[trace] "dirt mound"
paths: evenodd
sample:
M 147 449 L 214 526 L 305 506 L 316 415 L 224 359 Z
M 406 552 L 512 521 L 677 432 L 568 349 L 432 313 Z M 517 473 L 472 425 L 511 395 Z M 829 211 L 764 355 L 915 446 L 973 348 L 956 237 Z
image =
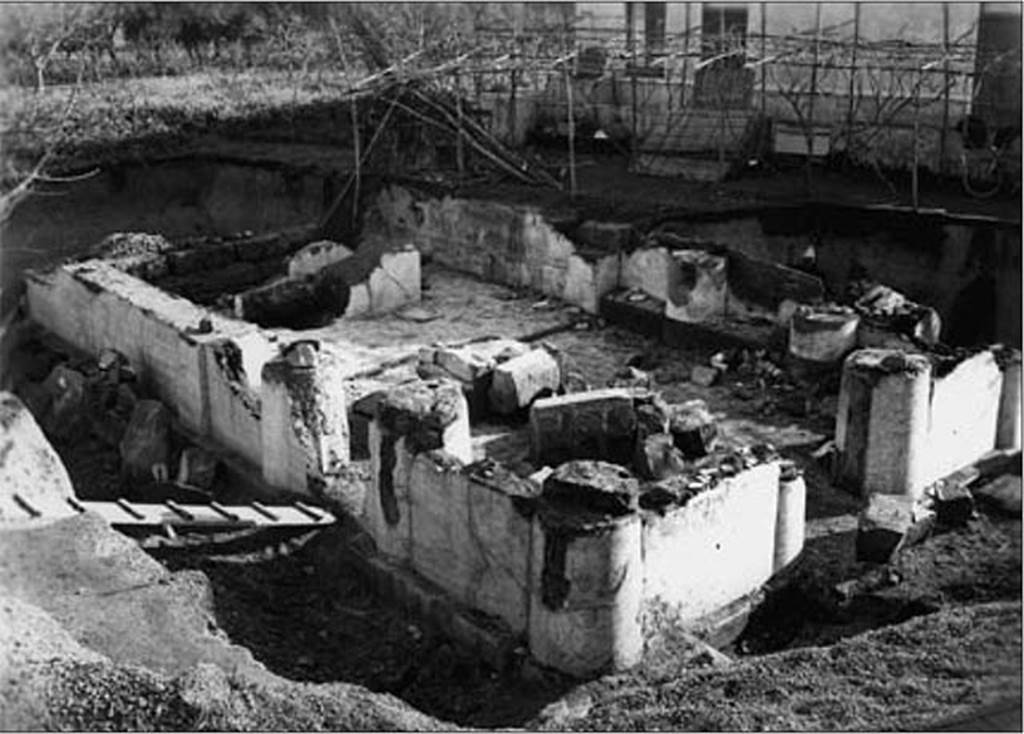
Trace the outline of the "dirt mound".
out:
M 680 731 L 835 730 L 918 730 L 941 720 L 967 714 L 982 705 L 1021 698 L 1021 603 L 1017 601 L 952 608 L 858 636 L 829 647 L 799 649 L 742 661 L 722 670 L 693 671 L 658 684 L 628 675 L 606 678 L 576 689 L 572 696 L 591 705 L 575 706 L 580 715 L 569 722 L 563 717 L 536 720 L 525 728 L 570 728 L 574 730 L 676 730 Z
M 143 552 L 134 542 L 109 528 L 100 518 L 88 514 L 48 525 L 0 531 L 0 729 L 159 730 L 211 730 L 234 729 L 289 730 L 321 729 L 336 730 L 375 729 L 409 730 L 449 728 L 392 697 L 347 684 L 314 685 L 295 683 L 271 674 L 243 648 L 230 643 L 215 623 L 208 579 L 200 572 L 171 573 Z

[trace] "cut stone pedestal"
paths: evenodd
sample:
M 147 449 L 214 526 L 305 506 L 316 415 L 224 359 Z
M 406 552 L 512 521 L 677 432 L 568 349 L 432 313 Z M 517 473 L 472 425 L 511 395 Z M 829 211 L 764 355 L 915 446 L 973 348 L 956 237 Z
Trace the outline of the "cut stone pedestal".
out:
M 272 486 L 304 493 L 315 493 L 350 461 L 350 443 L 343 377 L 335 357 L 314 342 L 301 341 L 285 349 L 282 356 L 265 364 L 262 371 L 260 424 L 263 450 L 263 477 Z
M 616 517 L 580 511 L 560 512 L 546 507 L 534 519 L 529 630 L 529 646 L 532 657 L 542 664 L 579 677 L 628 668 L 640 661 L 643 653 L 642 605 L 643 577 L 640 516 L 634 513 Z
M 855 351 L 845 360 L 837 412 L 836 443 L 839 451 L 838 480 L 859 493 L 919 494 L 929 482 L 929 439 L 931 376 L 931 364 L 927 357 L 895 351 L 872 349 Z

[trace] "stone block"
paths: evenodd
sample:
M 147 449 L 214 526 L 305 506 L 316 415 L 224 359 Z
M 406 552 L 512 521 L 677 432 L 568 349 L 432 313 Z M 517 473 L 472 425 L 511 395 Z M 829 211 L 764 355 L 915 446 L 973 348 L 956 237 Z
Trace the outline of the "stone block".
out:
M 46 439 L 32 415 L 16 396 L 7 392 L 0 392 L 0 523 L 13 519 L 29 519 L 25 512 L 12 504 L 15 493 L 40 513 L 53 514 L 67 509 L 65 498 L 74 497 L 74 490 L 67 472 L 58 455 Z
M 660 605 L 684 622 L 695 621 L 728 605 L 758 589 L 772 574 L 778 498 L 779 462 L 770 461 L 747 468 L 678 504 L 673 504 L 659 511 L 645 512 L 643 518 L 643 546 L 645 581 L 644 596 L 647 603 Z
M 934 362 L 931 392 L 930 427 L 928 438 L 928 456 L 925 466 L 927 481 L 933 481 L 976 461 L 996 446 L 1003 376 L 992 350 L 986 349 L 960 361 L 951 363 Z
M 779 494 L 775 534 L 773 565 L 773 573 L 777 573 L 791 563 L 802 551 L 805 540 L 806 512 L 806 486 L 801 471 L 791 462 L 783 462 L 780 466 Z
M 680 473 L 686 469 L 685 459 L 681 451 L 675 447 L 673 437 L 668 434 L 660 433 L 637 439 L 637 450 L 633 465 L 636 471 L 641 478 L 649 480 L 661 480 Z
M 996 447 L 1002 449 L 1021 449 L 1021 386 L 1022 382 L 1021 361 L 1021 354 L 1019 350 L 1005 348 L 997 353 L 997 358 L 1003 371 L 1003 377 L 996 442 Z
M 729 294 L 727 313 L 740 315 L 752 312 L 775 316 L 782 302 L 787 299 L 805 303 L 816 303 L 824 297 L 824 284 L 820 278 L 780 264 L 756 259 L 735 251 L 730 251 L 728 257 L 728 272 Z
M 79 372 L 63 364 L 58 364 L 41 384 L 44 398 L 44 411 L 41 416 L 40 422 L 47 434 L 59 439 L 68 439 L 82 436 L 88 429 L 89 412 L 88 407 L 88 387 L 85 377 Z
M 638 233 L 634 226 L 630 223 L 587 220 L 580 224 L 576 231 L 576 239 L 585 245 L 604 252 L 613 253 L 629 250 L 638 238 Z
M 611 323 L 652 338 L 661 338 L 666 308 L 665 301 L 650 296 L 640 291 L 632 290 L 617 290 L 602 297 L 600 307 L 600 315 Z
M 245 459 L 254 466 L 262 467 L 263 451 L 261 424 L 261 389 L 263 365 L 278 355 L 276 344 L 267 339 L 255 328 L 251 332 L 239 331 L 232 337 L 213 335 L 208 339 L 199 340 L 203 364 L 205 413 L 200 432 L 211 437 L 214 441 Z
M 657 247 L 655 248 L 640 248 L 624 256 L 620 283 L 622 287 L 644 293 L 664 303 L 668 298 L 670 274 L 676 266 L 667 247 Z
M 615 254 L 592 258 L 585 258 L 573 253 L 568 260 L 568 266 L 564 276 L 564 287 L 562 291 L 547 291 L 559 296 L 564 300 L 581 308 L 588 313 L 595 314 L 599 312 L 601 299 L 617 287 L 619 279 L 619 256 Z
M 554 357 L 544 349 L 536 349 L 509 360 L 497 366 L 494 371 L 489 394 L 492 409 L 499 414 L 510 415 L 528 407 L 537 398 L 553 394 L 560 388 L 561 376 L 558 364 Z
M 441 449 L 463 463 L 470 463 L 473 459 L 469 427 L 468 408 L 460 387 L 456 382 L 443 380 L 413 380 L 392 388 L 378 404 L 376 420 L 383 433 L 407 438 L 407 450 L 417 453 Z
M 972 490 L 974 497 L 982 507 L 991 508 L 1004 515 L 1020 518 L 1022 512 L 1021 491 L 1022 482 L 1020 474 L 1005 474 L 983 485 Z
M 281 357 L 268 362 L 263 366 L 261 392 L 261 440 L 263 451 L 263 477 L 270 485 L 302 493 L 315 494 L 350 461 L 350 447 L 346 401 L 341 365 L 335 355 L 311 342 L 297 342 L 284 349 Z
M 473 540 L 473 555 L 476 565 L 465 603 L 469 606 L 501 619 L 516 633 L 526 633 L 528 626 L 532 521 L 539 488 L 531 482 L 518 477 L 506 468 L 494 462 L 481 462 L 466 469 L 470 479 L 467 518 Z
M 471 419 L 482 419 L 489 411 L 489 392 L 492 381 L 494 368 L 500 363 L 529 352 L 531 348 L 523 343 L 513 340 L 500 338 L 473 342 L 457 347 L 440 347 L 433 350 L 433 363 L 438 373 L 459 381 L 462 385 L 469 405 Z M 421 376 L 427 373 L 427 365 L 420 361 Z
M 211 490 L 216 479 L 219 464 L 219 460 L 215 454 L 198 447 L 187 447 L 180 454 L 176 479 L 177 483 L 186 485 L 207 491 Z
M 208 245 L 177 250 L 167 253 L 166 258 L 171 273 L 175 275 L 185 275 L 216 270 L 227 266 L 236 261 L 235 245 L 229 243 Z
M 691 382 L 702 387 L 710 387 L 716 384 L 719 380 L 721 376 L 721 370 L 713 366 L 703 365 L 694 365 L 691 369 L 689 377 Z
M 328 319 L 337 317 L 347 312 L 350 298 L 350 287 L 334 272 L 326 271 L 303 279 L 284 278 L 249 289 L 234 296 L 233 307 L 235 317 L 267 327 L 308 328 L 319 324 Z
M 463 472 L 463 464 L 441 450 L 417 453 L 412 460 L 407 491 L 410 528 L 410 558 L 414 569 L 457 599 L 464 600 L 470 595 L 478 551 L 474 544 L 472 529 L 467 521 L 469 481 Z
M 544 482 L 543 497 L 548 501 L 562 507 L 574 510 L 612 515 L 625 515 L 639 508 L 639 483 L 629 470 L 622 466 L 594 460 L 574 460 L 559 465 Z
M 379 265 L 371 273 L 367 282 L 370 300 L 370 311 L 375 314 L 389 313 L 411 303 L 419 303 L 421 296 L 420 253 L 409 245 L 405 250 L 383 253 Z
M 803 305 L 796 308 L 789 323 L 789 353 L 797 358 L 820 364 L 839 362 L 857 347 L 860 318 L 852 309 L 841 307 L 815 307 Z
M 932 346 L 938 343 L 941 333 L 941 319 L 934 309 L 915 303 L 893 289 L 883 285 L 874 285 L 855 302 L 854 307 L 863 317 L 858 334 L 858 346 L 862 348 L 899 348 L 916 343 Z
M 133 479 L 140 480 L 159 479 L 165 482 L 169 476 L 171 452 L 171 426 L 170 415 L 167 409 L 162 403 L 152 400 L 140 400 L 136 404 L 119 448 L 123 471 Z
M 675 445 L 686 459 L 696 459 L 707 455 L 714 446 L 718 434 L 717 425 L 703 400 L 693 400 L 676 406 L 672 406 L 668 429 Z
M 632 396 L 627 389 L 610 388 L 542 399 L 535 402 L 530 411 L 530 436 L 532 461 L 537 465 L 547 464 L 554 465 L 570 459 L 601 458 L 626 464 L 632 460 L 636 430 L 636 419 Z
M 673 267 L 670 273 L 665 315 L 667 319 L 689 323 L 699 323 L 725 318 L 728 288 L 727 277 L 727 259 L 723 256 L 710 254 L 701 250 L 679 250 L 672 253 Z
M 287 259 L 287 273 L 289 278 L 300 278 L 320 272 L 328 265 L 341 262 L 352 256 L 353 251 L 339 243 L 328 240 L 321 240 L 302 247 Z
M 413 567 L 425 577 L 444 589 L 463 605 L 501 619 L 514 631 L 525 632 L 528 609 L 528 571 L 531 525 L 530 498 L 537 493 L 533 486 L 490 461 L 467 468 L 442 452 L 419 454 L 413 461 L 409 486 L 411 529 L 411 556 Z
M 371 463 L 371 483 L 365 495 L 363 511 L 359 519 L 361 523 L 373 539 L 379 553 L 386 559 L 403 564 L 411 561 L 412 553 L 410 483 L 413 462 L 419 452 L 410 451 L 407 446 L 407 438 L 386 430 L 375 420 L 369 425 L 369 439 Z
M 535 516 L 533 531 L 528 642 L 531 656 L 541 664 L 578 677 L 590 677 L 601 673 L 626 669 L 639 662 L 643 653 L 642 605 L 643 573 L 640 517 L 634 513 L 612 518 L 603 515 L 549 512 L 543 509 Z
M 931 376 L 932 366 L 927 357 L 886 350 L 857 350 L 844 361 L 836 423 L 836 444 L 839 453 L 838 482 L 858 492 L 919 495 L 935 477 L 931 464 L 934 459 L 929 443 Z

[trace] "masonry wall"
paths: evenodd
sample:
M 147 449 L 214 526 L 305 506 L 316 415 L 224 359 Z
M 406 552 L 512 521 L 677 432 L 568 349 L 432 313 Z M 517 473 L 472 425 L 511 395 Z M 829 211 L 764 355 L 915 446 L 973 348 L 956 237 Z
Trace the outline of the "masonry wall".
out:
M 299 445 L 293 440 L 294 420 L 262 421 L 261 372 L 265 364 L 275 359 L 280 350 L 275 338 L 251 324 L 222 317 L 184 299 L 168 294 L 104 262 L 87 261 L 27 275 L 27 296 L 30 318 L 80 349 L 93 353 L 109 347 L 124 353 L 137 371 L 142 382 L 174 412 L 185 429 L 208 438 L 258 467 L 268 462 L 266 445 L 285 447 L 285 455 L 275 454 L 268 461 L 297 468 L 276 485 L 281 489 L 297 492 L 309 492 L 308 476 L 330 475 L 320 446 Z M 336 452 L 343 463 L 348 461 L 346 430 L 343 447 Z
M 820 207 L 783 209 L 674 222 L 661 228 L 680 235 L 722 243 L 732 250 L 764 260 L 793 265 L 812 253 L 816 267 L 832 292 L 843 292 L 850 280 L 866 276 L 895 288 L 913 300 L 936 309 L 943 320 L 943 340 L 962 341 L 979 334 L 982 342 L 1020 345 L 1021 227 L 983 220 L 957 219 L 899 211 Z
M 646 603 L 663 606 L 680 619 L 693 620 L 709 614 L 722 606 L 756 590 L 772 575 L 775 524 L 778 502 L 779 467 L 777 462 L 754 467 L 698 495 L 681 507 L 673 508 L 664 514 L 646 513 L 643 524 L 644 598 Z

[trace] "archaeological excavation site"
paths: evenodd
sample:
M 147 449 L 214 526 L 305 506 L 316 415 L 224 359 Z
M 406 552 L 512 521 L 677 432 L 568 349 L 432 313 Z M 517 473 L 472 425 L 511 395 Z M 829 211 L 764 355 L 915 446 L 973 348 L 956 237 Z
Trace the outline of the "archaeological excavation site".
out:
M 75 103 L 115 120 L 128 108 L 96 91 L 124 64 L 181 64 L 159 83 L 186 83 L 158 105 L 138 72 L 133 130 L 82 128 L 5 193 L 0 239 L 0 730 L 427 730 L 467 728 L 546 730 L 1021 730 L 1021 433 L 1020 10 L 997 3 L 892 5 L 736 3 L 503 3 L 477 11 L 465 46 L 424 47 L 425 22 L 466 23 L 460 4 L 419 6 L 419 51 L 407 52 L 399 6 L 231 6 L 240 25 L 263 15 L 327 50 L 299 71 L 262 83 L 303 89 L 236 109 L 228 94 L 202 113 L 202 97 L 283 55 L 271 29 L 191 37 L 206 11 L 143 3 L 113 16 L 117 64 L 86 45 L 53 58 L 52 75 L 78 57 L 98 67 Z M 1016 104 L 1016 148 L 999 148 L 999 190 L 957 172 L 967 159 L 968 119 L 994 129 L 1005 120 Z M 862 111 L 857 73 L 907 74 L 916 74 L 916 104 Z M 69 94 L 57 84 L 12 95 L 3 139 L 12 161 L 33 151 L 19 126 L 44 96 Z M 889 13 L 909 27 L 937 17 L 946 41 L 911 35 L 894 61 Z M 1016 86 L 1016 100 L 976 90 L 982 78 Z M 166 47 L 132 29 L 144 20 L 167 31 Z M 812 74 L 796 103 L 785 79 Z M 988 63 L 1009 48 L 1016 70 Z M 934 69 L 951 81 L 936 93 Z

